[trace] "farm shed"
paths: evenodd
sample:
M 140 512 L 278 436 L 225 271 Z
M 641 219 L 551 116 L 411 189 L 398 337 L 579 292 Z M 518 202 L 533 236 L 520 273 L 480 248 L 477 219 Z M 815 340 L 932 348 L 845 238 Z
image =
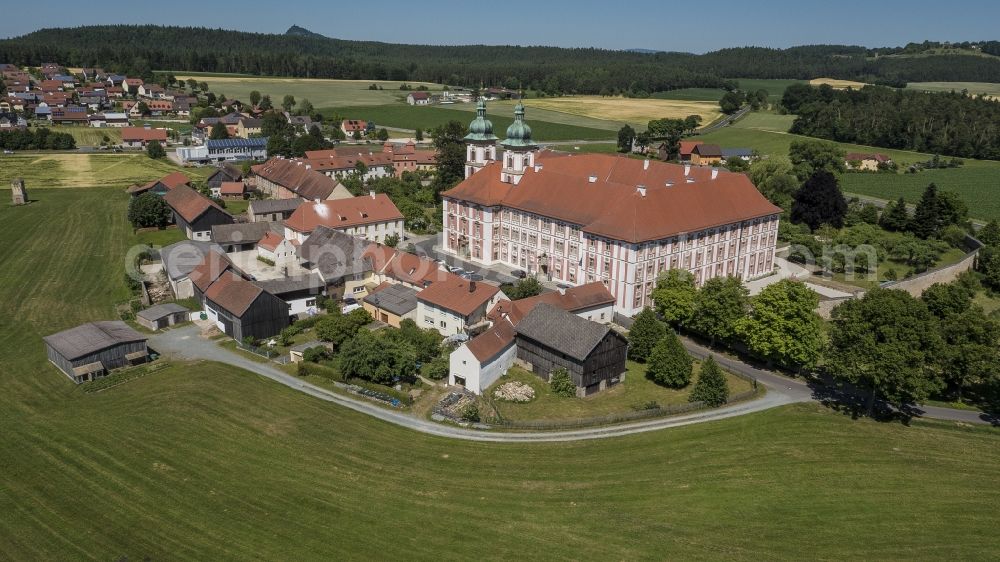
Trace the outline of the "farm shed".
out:
M 627 340 L 608 326 L 589 321 L 544 302 L 535 307 L 515 328 L 518 360 L 531 366 L 534 373 L 548 381 L 551 372 L 559 368 L 565 368 L 576 386 L 578 396 L 589 395 L 621 382 L 626 366 Z
M 121 321 L 101 321 L 84 324 L 43 338 L 48 359 L 74 382 L 78 384 L 107 375 L 110 370 L 144 362 L 148 354 L 146 342 L 147 338 Z
M 175 324 L 187 321 L 189 318 L 190 311 L 186 308 L 175 303 L 165 303 L 150 307 L 137 313 L 136 318 L 137 323 L 153 331 L 159 330 Z

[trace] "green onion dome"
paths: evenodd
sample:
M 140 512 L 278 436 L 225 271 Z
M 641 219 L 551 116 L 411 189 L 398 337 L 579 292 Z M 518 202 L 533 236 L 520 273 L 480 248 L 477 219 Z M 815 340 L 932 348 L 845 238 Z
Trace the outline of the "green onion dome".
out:
M 469 124 L 469 133 L 463 138 L 467 141 L 488 142 L 498 140 L 493 131 L 493 125 L 486 117 L 486 107 L 485 100 L 480 98 L 477 105 L 477 117 Z
M 507 128 L 506 135 L 507 138 L 501 144 L 506 147 L 534 147 L 536 146 L 532 140 L 532 134 L 530 126 L 524 122 L 524 105 L 519 101 L 514 110 L 514 122 Z

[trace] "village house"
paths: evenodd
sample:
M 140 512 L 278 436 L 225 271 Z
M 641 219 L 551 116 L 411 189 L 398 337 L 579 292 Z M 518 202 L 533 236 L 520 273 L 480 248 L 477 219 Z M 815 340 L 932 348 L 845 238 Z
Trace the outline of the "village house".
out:
M 121 321 L 101 321 L 88 323 L 43 338 L 48 359 L 75 383 L 88 382 L 107 375 L 112 370 L 143 362 L 148 358 L 147 337 L 139 333 Z
M 248 337 L 259 340 L 274 336 L 290 324 L 290 307 L 285 301 L 262 288 L 230 269 L 218 276 L 204 292 L 202 303 L 208 318 L 214 322 L 223 333 L 237 341 L 242 341 Z
M 458 384 L 477 394 L 481 394 L 512 366 L 517 355 L 514 327 L 540 304 L 547 304 L 566 311 L 586 320 L 603 324 L 611 323 L 615 298 L 600 281 L 563 290 L 546 292 L 536 296 L 514 301 L 501 300 L 488 312 L 491 327 L 454 350 L 450 356 L 449 384 Z
M 130 148 L 145 148 L 150 141 L 157 141 L 165 145 L 167 138 L 167 131 L 164 129 L 155 129 L 148 126 L 143 127 L 122 127 L 122 146 Z
M 876 171 L 883 167 L 892 163 L 892 159 L 887 155 L 879 153 L 848 153 L 845 157 L 845 165 L 849 170 L 866 171 Z
M 311 274 L 298 276 L 256 281 L 253 282 L 267 292 L 272 294 L 281 299 L 289 306 L 289 314 L 298 318 L 319 314 L 318 299 L 326 297 L 326 285 L 317 273 L 309 273 Z
M 691 158 L 694 148 L 699 145 L 704 144 L 703 141 L 687 141 L 683 140 L 679 142 L 678 158 L 682 162 L 687 163 L 691 161 Z M 668 160 L 670 157 L 665 145 L 660 147 L 659 156 L 661 160 Z
M 189 240 L 184 240 L 161 248 L 159 252 L 162 264 L 173 294 L 175 298 L 180 299 L 190 298 L 195 296 L 193 283 L 190 277 L 193 270 L 205 261 L 207 255 L 212 254 L 216 256 L 225 255 L 223 248 L 213 243 Z
M 238 123 L 236 129 L 236 136 L 243 139 L 249 139 L 253 135 L 260 135 L 262 132 L 262 128 L 263 120 L 254 118 L 242 118 Z
M 311 117 L 304 115 L 293 115 L 287 112 L 283 112 L 289 125 L 299 133 L 308 133 L 313 124 Z
M 186 185 L 180 185 L 169 190 L 163 197 L 172 210 L 174 222 L 186 235 L 189 239 L 207 241 L 211 239 L 211 230 L 213 225 L 226 224 L 231 224 L 235 221 L 232 216 L 212 201 Z
M 206 184 L 211 188 L 219 188 L 223 182 L 234 182 L 243 180 L 243 174 L 242 169 L 230 163 L 223 163 L 218 165 L 217 169 L 206 179 Z
M 399 329 L 402 320 L 409 319 L 415 322 L 417 317 L 417 290 L 406 285 L 383 282 L 370 291 L 362 300 L 362 306 L 375 320 Z
M 368 195 L 343 199 L 308 202 L 299 206 L 285 222 L 285 238 L 302 241 L 319 226 L 324 226 L 374 242 L 383 242 L 389 237 L 403 238 L 403 216 L 387 195 L 372 192 Z
M 271 199 L 261 200 L 255 199 L 250 201 L 247 212 L 250 223 L 265 222 L 272 222 L 283 223 L 284 220 L 288 219 L 298 206 L 302 204 L 304 199 L 296 197 L 287 199 Z
M 360 299 L 367 295 L 367 284 L 371 283 L 373 270 L 372 261 L 366 254 L 368 243 L 356 237 L 325 227 L 320 226 L 298 246 L 297 255 L 300 265 L 307 270 L 318 275 L 324 283 L 331 298 L 342 299 L 345 295 Z
M 365 252 L 372 259 L 375 275 L 375 280 L 380 283 L 387 282 L 399 284 L 419 290 L 453 275 L 445 270 L 435 260 L 399 250 L 380 244 L 372 243 Z
M 165 92 L 164 88 L 158 84 L 142 84 L 137 88 L 138 96 L 151 99 L 158 99 L 162 98 Z
M 723 157 L 720 145 L 701 143 L 693 147 L 690 157 L 690 164 L 700 166 L 713 165 L 721 162 Z
M 410 92 L 407 96 L 407 103 L 410 105 L 428 105 L 431 100 L 431 94 L 426 91 L 416 91 Z
M 344 199 L 353 197 L 349 190 L 336 180 L 314 170 L 310 166 L 300 160 L 294 161 L 281 158 L 272 158 L 266 162 L 252 167 L 253 181 L 257 191 L 276 199 L 303 198 L 311 201 Z
M 450 274 L 441 281 L 435 282 L 418 293 L 417 324 L 424 328 L 433 328 L 446 337 L 462 333 L 474 333 L 488 326 L 487 312 L 500 300 L 506 298 L 499 288 L 488 283 L 469 280 Z
M 130 122 L 127 114 L 119 112 L 104 112 L 91 115 L 89 120 L 90 126 L 99 128 L 103 127 L 120 128 L 129 126 Z
M 285 239 L 280 232 L 267 231 L 264 235 L 258 242 L 256 247 L 258 256 L 279 265 L 297 261 L 297 250 L 299 243 L 294 240 Z
M 88 124 L 89 118 L 86 107 L 72 106 L 67 107 L 53 108 L 50 117 L 53 124 L 71 125 Z
M 363 120 L 349 120 L 343 120 L 341 124 L 341 130 L 346 136 L 350 138 L 356 133 L 363 136 L 366 133 L 368 126 L 367 122 Z
M 176 171 L 156 180 L 150 181 L 145 184 L 129 186 L 126 191 L 134 197 L 146 192 L 151 192 L 162 197 L 168 192 L 178 186 L 186 186 L 190 187 L 191 179 L 182 172 Z
M 139 90 L 144 84 L 143 79 L 133 78 L 125 78 L 121 84 L 126 93 L 133 96 L 138 94 Z
M 315 151 L 307 151 L 305 162 L 311 169 L 338 180 L 350 174 L 358 173 L 363 181 L 392 176 L 394 172 L 391 154 L 383 152 L 362 151 L 355 147 L 346 147 L 344 148 Z
M 756 279 L 772 272 L 780 209 L 766 200 L 745 175 L 712 169 L 598 154 L 571 155 L 538 149 L 523 118 L 523 106 L 515 107 L 515 121 L 508 129 L 502 157 L 496 158 L 496 139 L 481 103 L 467 139 L 466 179 L 443 194 L 443 251 L 486 266 L 500 263 L 573 286 L 600 280 L 616 298 L 615 311 L 631 316 L 652 303 L 651 294 L 657 278 L 669 269 L 682 268 L 692 271 L 698 285 L 716 276 L 735 276 L 742 280 Z

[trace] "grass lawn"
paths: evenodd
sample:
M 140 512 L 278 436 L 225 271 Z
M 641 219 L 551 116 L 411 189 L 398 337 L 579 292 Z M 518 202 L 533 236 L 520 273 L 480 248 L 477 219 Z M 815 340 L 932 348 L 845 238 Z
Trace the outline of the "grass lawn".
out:
M 792 84 L 805 83 L 805 80 L 783 79 L 749 79 L 741 78 L 735 79 L 740 89 L 749 92 L 755 92 L 762 89 L 768 91 L 768 99 L 773 103 L 780 101 L 786 88 Z M 726 91 L 720 88 L 685 88 L 664 92 L 653 93 L 651 97 L 659 99 L 663 99 L 718 102 Z
M 689 115 L 701 115 L 703 123 L 709 123 L 721 115 L 717 101 L 665 99 L 650 98 L 646 99 L 593 96 L 563 96 L 559 97 L 528 99 L 524 101 L 527 117 L 534 108 L 620 123 L 626 122 L 644 127 L 650 120 L 664 118 L 683 118 Z
M 122 189 L 136 183 L 144 183 L 178 170 L 182 171 L 193 179 L 205 179 L 215 169 L 211 167 L 181 167 L 166 159 L 152 160 L 143 153 L 116 153 L 106 154 L 39 152 L 19 152 L 13 155 L 0 155 L 0 184 L 8 186 L 11 179 L 21 177 L 25 179 L 29 195 L 33 197 L 31 189 L 48 188 L 71 188 L 97 186 Z
M 474 116 L 467 110 L 436 106 L 411 106 L 401 103 L 368 107 L 354 107 L 327 109 L 322 112 L 325 118 L 332 119 L 337 116 L 374 121 L 379 126 L 388 126 L 409 129 L 421 128 L 426 131 L 455 119 L 467 126 Z M 526 116 L 526 120 L 531 126 L 534 139 L 538 142 L 568 140 L 610 140 L 615 137 L 620 124 L 610 129 L 598 129 L 562 123 L 542 121 L 532 118 L 530 111 Z M 491 113 L 489 117 L 494 126 L 494 133 L 502 139 L 507 127 L 513 122 L 512 111 L 505 116 Z
M 213 93 L 225 95 L 227 99 L 236 99 L 249 104 L 249 93 L 255 89 L 263 95 L 270 95 L 275 106 L 279 105 L 285 95 L 293 95 L 298 102 L 306 98 L 317 108 L 372 105 L 382 105 L 404 99 L 410 90 L 400 90 L 401 81 L 362 80 L 345 80 L 269 77 L 238 75 L 188 73 L 178 73 L 176 78 L 184 80 L 191 78 L 206 82 Z M 406 82 L 414 89 L 424 84 L 431 90 L 441 91 L 443 86 L 438 84 L 419 82 Z M 372 83 L 382 86 L 383 90 L 368 90 Z
M 246 212 L 248 208 L 250 201 L 246 199 L 228 199 L 224 201 L 226 211 L 235 216 Z
M 957 192 L 969 207 L 971 217 L 987 220 L 1000 217 L 1000 199 L 995 193 L 1000 177 L 1000 162 L 996 161 L 965 159 L 962 168 L 927 170 L 914 174 L 902 174 L 849 173 L 840 175 L 841 188 L 846 192 L 885 199 L 895 199 L 902 196 L 909 202 L 916 203 L 926 186 L 933 182 L 942 190 Z M 790 143 L 801 140 L 816 140 L 809 137 L 786 133 L 795 116 L 759 112 L 750 114 L 733 125 L 696 138 L 726 147 L 748 147 L 766 155 L 787 156 Z M 932 155 L 922 153 L 835 142 L 847 152 L 880 152 L 888 155 L 903 168 L 915 162 L 930 160 Z
M 992 313 L 1000 309 L 1000 295 L 984 291 L 980 291 L 974 298 L 973 302 L 983 308 L 988 313 Z
M 887 273 L 891 269 L 895 271 L 899 280 L 916 275 L 912 267 L 902 262 L 890 259 L 884 259 L 878 263 L 875 279 L 869 279 L 867 275 L 859 275 L 848 279 L 843 273 L 837 273 L 832 276 L 832 280 L 869 289 L 877 287 L 881 282 L 888 281 Z M 965 252 L 957 248 L 948 248 L 941 256 L 931 269 L 947 266 L 958 262 L 965 256 Z
M 165 246 L 188 239 L 183 230 L 178 228 L 166 228 L 159 230 L 155 230 L 137 233 L 136 236 L 139 242 L 152 246 Z
M 634 411 L 651 402 L 655 402 L 662 406 L 686 403 L 700 367 L 700 362 L 695 362 L 695 374 L 691 385 L 684 389 L 676 390 L 660 386 L 645 377 L 645 365 L 629 361 L 624 381 L 616 386 L 586 398 L 568 398 L 555 395 L 551 392 L 548 384 L 536 375 L 518 367 L 513 367 L 506 376 L 500 378 L 485 394 L 490 397 L 496 387 L 507 382 L 516 381 L 528 384 L 535 390 L 536 398 L 530 402 L 521 404 L 495 400 L 496 407 L 505 419 L 516 420 L 580 419 Z M 734 395 L 751 389 L 750 382 L 728 374 L 730 392 Z
M 727 420 L 616 439 L 562 444 L 504 445 L 446 440 L 411 432 L 314 398 L 248 373 L 215 363 L 179 364 L 101 393 L 85 393 L 46 362 L 40 336 L 86 321 L 112 317 L 114 304 L 127 296 L 121 274 L 122 255 L 136 240 L 125 220 L 126 194 L 100 189 L 36 190 L 28 207 L 0 206 L 0 235 L 16 252 L 0 252 L 0 363 L 3 478 L 0 482 L 0 531 L 4 557 L 17 560 L 65 559 L 340 559 L 489 558 L 702 559 L 800 559 L 816 557 L 844 559 L 987 559 L 1000 550 L 996 505 L 1000 504 L 1000 432 L 994 429 L 915 421 L 911 426 L 857 421 L 814 405 L 796 405 Z
M 143 126 L 148 124 L 151 128 L 158 128 L 173 129 L 182 134 L 189 134 L 193 129 L 193 125 L 186 121 L 164 121 L 144 119 L 133 119 L 133 125 L 138 127 Z

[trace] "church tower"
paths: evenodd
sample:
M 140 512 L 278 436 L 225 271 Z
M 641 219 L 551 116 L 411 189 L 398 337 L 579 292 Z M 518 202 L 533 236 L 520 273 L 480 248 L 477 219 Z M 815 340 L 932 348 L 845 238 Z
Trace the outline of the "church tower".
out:
M 465 169 L 465 178 L 469 177 L 476 172 L 480 170 L 490 162 L 496 160 L 496 143 L 498 139 L 493 132 L 493 125 L 486 117 L 486 106 L 484 98 L 480 98 L 477 104 L 477 117 L 469 124 L 469 132 L 464 138 L 467 146 L 466 151 L 467 155 Z
M 531 128 L 524 121 L 524 105 L 519 101 L 514 110 L 514 122 L 507 128 L 506 137 L 501 143 L 505 150 L 501 178 L 503 182 L 515 184 L 519 183 L 526 169 L 534 166 L 537 145 L 533 142 Z

